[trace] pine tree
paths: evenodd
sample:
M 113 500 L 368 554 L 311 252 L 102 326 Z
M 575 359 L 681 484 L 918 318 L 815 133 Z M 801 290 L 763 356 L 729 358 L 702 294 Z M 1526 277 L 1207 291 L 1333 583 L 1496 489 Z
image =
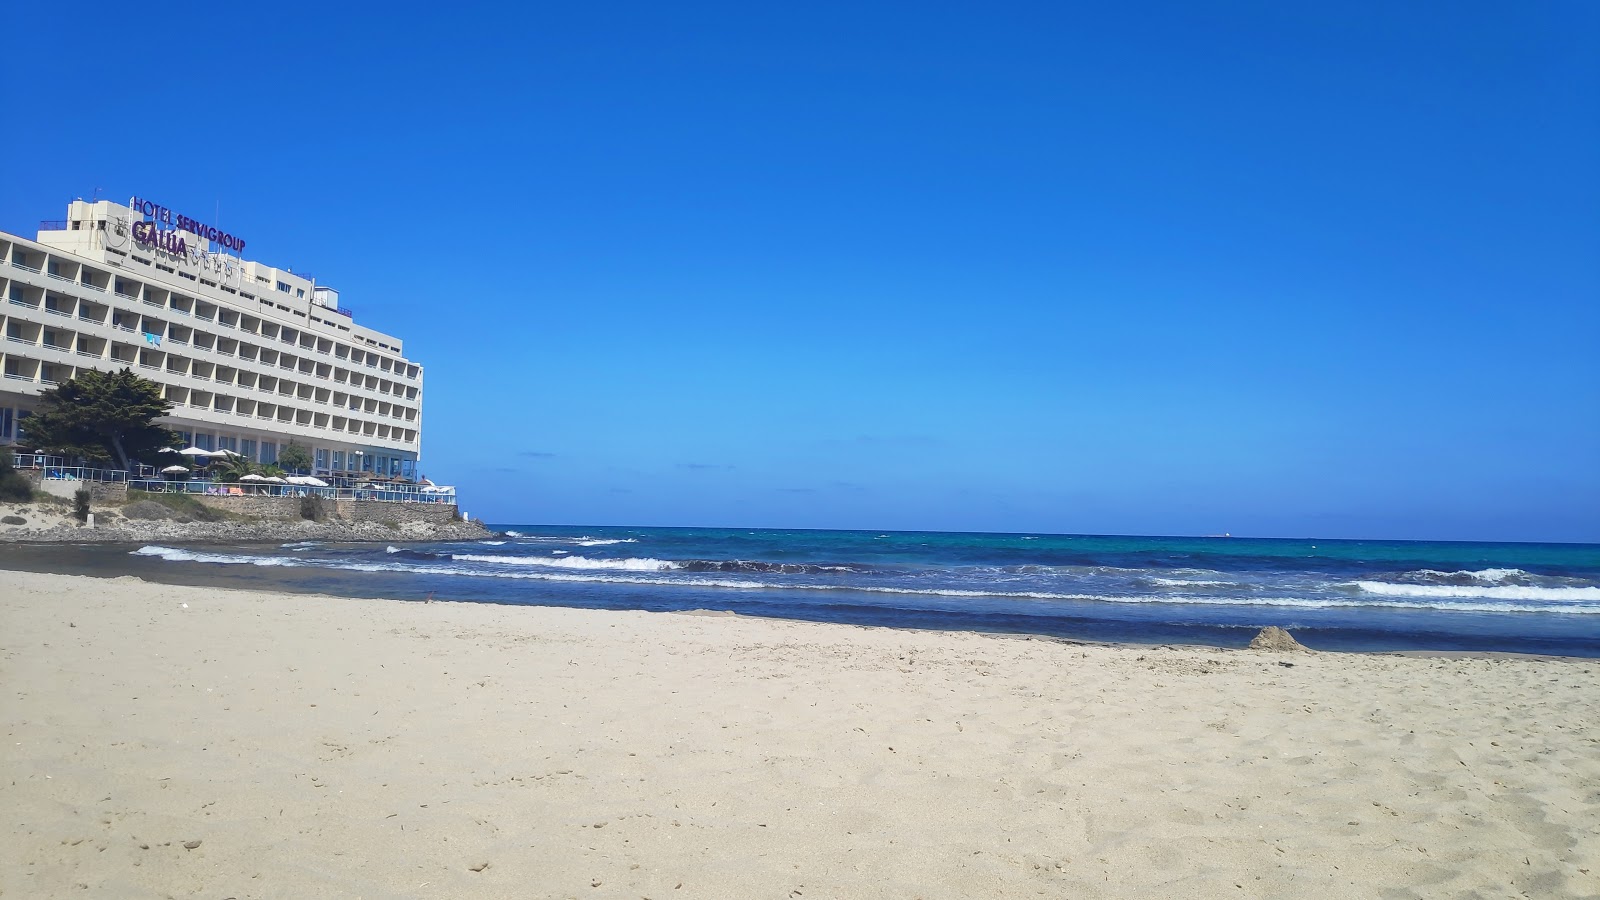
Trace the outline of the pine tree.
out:
M 292 441 L 279 450 L 277 457 L 277 464 L 287 470 L 298 472 L 309 470 L 313 464 L 312 456 L 309 450 L 301 444 Z
M 27 421 L 28 440 L 42 451 L 65 456 L 79 456 L 98 461 L 115 461 L 124 469 L 131 468 L 131 461 L 160 462 L 155 453 L 165 447 L 175 446 L 180 436 L 153 421 L 171 411 L 172 404 L 161 396 L 161 386 L 126 369 L 111 374 L 90 370 L 40 395 L 38 408 Z

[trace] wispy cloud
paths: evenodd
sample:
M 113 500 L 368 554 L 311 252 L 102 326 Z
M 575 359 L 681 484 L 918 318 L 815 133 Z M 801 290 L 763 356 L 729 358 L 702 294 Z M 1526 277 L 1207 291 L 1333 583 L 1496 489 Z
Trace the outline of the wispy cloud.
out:
M 819 442 L 826 446 L 869 446 L 893 448 L 938 447 L 945 443 L 942 438 L 929 435 L 882 435 L 862 434 L 851 438 L 826 438 Z

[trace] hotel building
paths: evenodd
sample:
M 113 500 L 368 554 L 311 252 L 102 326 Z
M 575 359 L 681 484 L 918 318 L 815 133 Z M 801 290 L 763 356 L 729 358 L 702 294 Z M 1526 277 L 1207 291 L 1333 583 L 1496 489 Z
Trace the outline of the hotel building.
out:
M 242 258 L 245 241 L 138 197 L 128 203 L 72 201 L 65 221 L 42 222 L 35 240 L 0 232 L 0 321 L 6 341 L 0 343 L 0 443 L 26 447 L 26 420 L 40 393 L 87 370 L 114 371 L 126 367 L 159 384 L 174 408 L 162 422 L 204 450 L 233 450 L 261 463 L 273 463 L 286 443 L 296 442 L 312 451 L 315 475 L 351 471 L 416 478 L 421 436 L 422 366 L 406 358 L 400 339 L 357 324 L 334 290 L 307 276 Z

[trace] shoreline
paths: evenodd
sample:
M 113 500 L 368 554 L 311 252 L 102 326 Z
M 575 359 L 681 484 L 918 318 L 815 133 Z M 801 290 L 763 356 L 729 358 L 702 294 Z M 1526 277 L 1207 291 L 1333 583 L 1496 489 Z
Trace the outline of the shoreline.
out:
M 418 536 L 373 527 L 357 538 L 344 537 L 348 532 L 311 531 L 311 523 L 299 524 L 296 531 L 270 531 L 265 535 L 245 529 L 209 534 L 207 540 L 190 540 L 188 530 L 210 527 L 210 523 L 194 523 L 171 535 L 147 530 L 132 533 L 107 531 L 100 540 L 62 539 L 0 542 L 0 574 L 10 571 L 115 579 L 129 576 L 149 584 L 294 595 L 423 601 L 434 595 L 438 600 L 500 607 L 675 612 L 706 611 L 768 621 L 831 624 L 912 632 L 963 634 L 1078 645 L 1141 649 L 1170 648 L 1229 651 L 1241 650 L 1262 626 L 1277 625 L 1295 634 L 1312 652 L 1410 656 L 1441 659 L 1505 658 L 1600 662 L 1600 656 L 1574 643 L 1571 648 L 1509 648 L 1431 645 L 1427 640 L 1406 640 L 1402 632 L 1383 640 L 1351 641 L 1335 629 L 1297 621 L 1296 617 L 1263 615 L 1248 626 L 1196 628 L 1185 634 L 1173 629 L 1107 628 L 1096 618 L 1041 619 L 1039 625 L 987 619 L 980 613 L 964 616 L 914 610 L 889 610 L 880 615 L 836 614 L 803 606 L 748 602 L 743 596 L 675 598 L 670 592 L 616 604 L 588 602 L 557 590 L 534 588 L 511 597 L 473 593 L 476 584 L 414 581 L 402 572 L 367 572 L 291 567 L 189 563 L 175 564 L 131 552 L 152 544 L 200 553 L 294 555 L 280 548 L 308 541 L 377 546 L 447 540 L 481 540 L 479 536 L 458 537 Z
M 0 862 L 0 890 L 56 895 L 83 885 L 91 895 L 352 896 L 1025 896 L 1368 897 L 1428 884 L 1429 892 L 1579 896 L 1600 892 L 1600 757 L 1600 665 L 1589 661 L 1134 647 L 729 616 L 353 599 L 11 572 L 0 605 L 0 672 L 14 689 L 4 699 L 0 825 L 11 850 Z

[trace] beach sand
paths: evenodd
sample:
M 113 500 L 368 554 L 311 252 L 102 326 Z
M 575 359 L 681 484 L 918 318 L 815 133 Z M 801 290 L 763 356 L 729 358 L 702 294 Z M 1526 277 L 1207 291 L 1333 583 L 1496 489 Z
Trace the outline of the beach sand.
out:
M 7 897 L 562 897 L 739 898 L 1600 896 L 1600 663 L 1586 660 L 1449 658 L 1089 646 L 962 633 L 926 633 L 744 618 L 271 595 L 0 571 L 0 893 Z

